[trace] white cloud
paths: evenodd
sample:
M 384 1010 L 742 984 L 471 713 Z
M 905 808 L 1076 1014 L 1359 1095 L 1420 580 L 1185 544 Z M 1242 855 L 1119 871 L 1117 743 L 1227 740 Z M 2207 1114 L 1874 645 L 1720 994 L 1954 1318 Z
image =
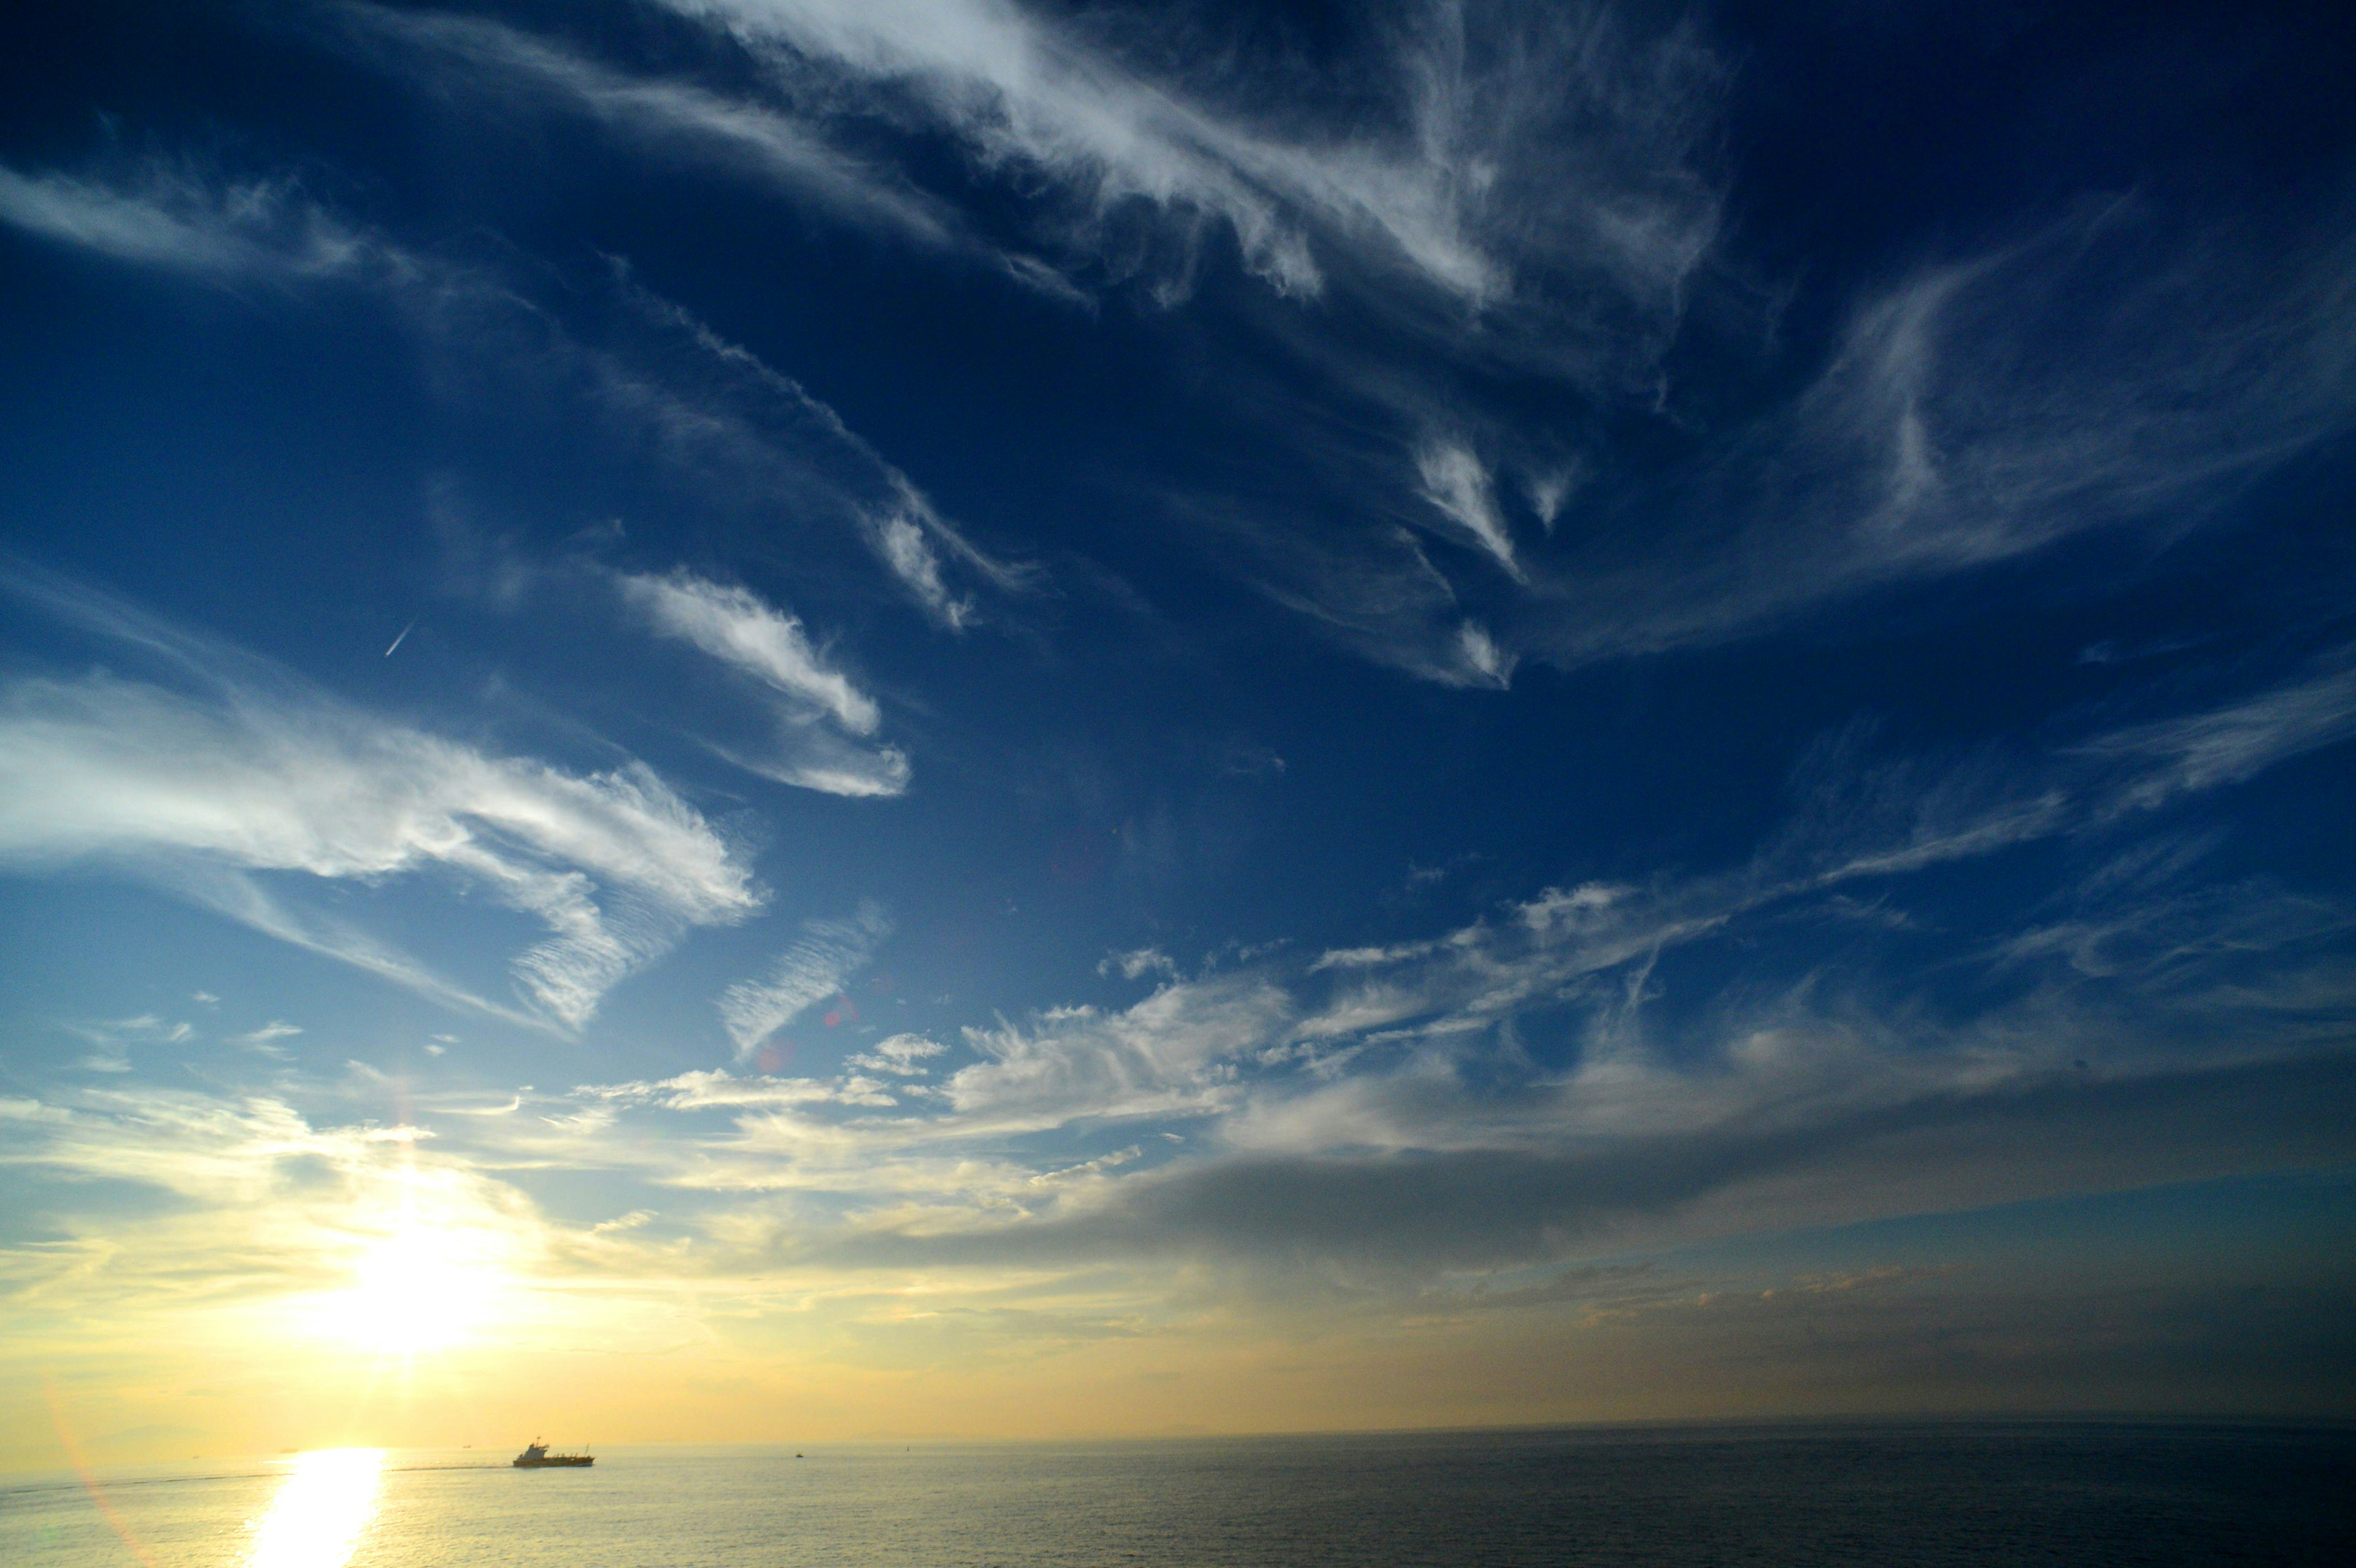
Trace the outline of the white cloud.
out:
M 22 864 L 100 860 L 202 901 L 250 924 L 456 1001 L 474 1000 L 354 932 L 290 917 L 253 875 L 280 872 L 363 883 L 434 868 L 459 876 L 548 924 L 551 935 L 515 959 L 516 982 L 536 1016 L 569 1030 L 585 1023 L 616 981 L 669 948 L 684 928 L 741 920 L 761 902 L 740 854 L 643 764 L 578 775 L 533 760 L 499 756 L 369 715 L 255 659 L 178 632 L 88 591 L 19 580 L 15 585 L 118 640 L 167 652 L 198 688 L 185 692 L 101 674 L 70 680 L 19 677 L 0 688 L 0 857 Z
M 1499 510 L 1489 471 L 1467 447 L 1452 442 L 1430 441 L 1419 449 L 1416 458 L 1424 498 L 1462 529 L 1479 548 L 1491 554 L 1508 573 L 1519 581 L 1525 574 L 1517 562 L 1507 525 Z
M 691 1110 L 713 1108 L 773 1108 L 824 1102 L 833 1095 L 829 1086 L 809 1079 L 737 1078 L 721 1070 L 693 1071 L 643 1088 L 643 1096 L 674 1110 Z M 617 1093 L 626 1096 L 634 1086 L 624 1086 Z
M 182 1043 L 193 1037 L 193 1027 L 184 1021 L 166 1020 L 153 1013 L 121 1019 L 68 1026 L 77 1034 L 95 1044 L 116 1046 L 130 1043 Z
M 1526 645 L 1560 661 L 1608 656 L 1746 636 L 1842 596 L 2019 558 L 2094 530 L 2139 527 L 2162 540 L 2198 525 L 2254 476 L 2349 424 L 2356 375 L 2349 306 L 2356 272 L 2344 232 L 2262 238 L 2201 229 L 2131 200 L 2090 206 L 2012 245 L 1923 271 L 1858 305 L 1837 348 L 1814 384 L 1787 408 L 1730 436 L 1655 494 L 1627 496 L 1622 517 L 1644 516 L 1662 551 L 1642 567 L 1563 562 L 1538 585 L 1557 612 Z M 2284 283 L 2254 299 L 2246 285 L 2253 245 L 2276 251 L 2263 264 Z
M 1363 1256 L 1370 1236 L 1401 1231 L 1404 1247 L 1515 1260 L 1555 1255 L 1604 1219 L 1708 1227 L 1746 1208 L 1852 1219 L 1889 1202 L 1937 1205 L 1996 1181 L 2022 1197 L 2075 1180 L 2066 1164 L 2021 1163 L 2041 1100 L 2066 1080 L 2073 1104 L 2112 1104 L 2123 1165 L 2158 1179 L 2247 1157 L 2232 1140 L 2180 1150 L 2136 1128 L 2134 1105 L 2206 1093 L 2204 1073 L 2302 1072 L 2338 1045 L 2356 985 L 2332 947 L 2349 930 L 2349 911 L 2260 886 L 2153 901 L 2141 882 L 2104 908 L 2121 884 L 2108 867 L 2088 880 L 2074 914 L 1966 959 L 2040 976 L 2019 998 L 1956 1021 L 1817 970 L 1775 992 L 1734 986 L 1657 1033 L 1644 1015 L 1668 985 L 1663 954 L 1716 936 L 1753 937 L 1866 875 L 1893 876 L 2017 840 L 1976 824 L 2011 819 L 2019 791 L 1965 769 L 1959 787 L 1929 772 L 1862 767 L 1849 746 L 1798 782 L 1801 824 L 1746 865 L 1712 877 L 1562 884 L 1434 938 L 1328 952 L 1286 980 L 1268 972 L 1166 985 L 1133 1008 L 1062 1008 L 965 1036 L 976 1057 L 934 1089 L 923 1082 L 945 1049 L 924 1035 L 898 1034 L 848 1057 L 831 1080 L 694 1072 L 497 1106 L 449 1106 L 487 1161 L 614 1170 L 700 1192 L 829 1194 L 853 1206 L 840 1226 L 806 1211 L 736 1211 L 712 1224 L 719 1256 L 772 1261 L 780 1246 L 839 1259 L 1102 1258 L 1108 1249 L 1222 1248 Z M 812 923 L 760 1003 L 776 1015 L 833 995 L 882 939 L 883 917 L 871 908 L 851 922 Z M 1145 1143 L 1084 1158 L 1065 1139 L 1006 1154 L 1009 1138 L 1117 1120 L 1181 1117 L 1208 1123 L 1168 1164 L 1144 1160 Z M 2116 780 L 2076 757 L 2073 804 L 2041 830 L 2070 832 L 2099 816 Z M 1516 1027 L 1538 1013 L 1570 1020 L 1579 1042 L 1547 1066 L 1525 1051 Z M 730 1130 L 648 1136 L 645 1117 L 717 1112 Z M 1952 1129 L 1959 1142 L 1927 1160 L 1914 1148 L 1920 1129 Z
M 1459 629 L 1458 640 L 1463 667 L 1479 679 L 1466 684 L 1492 685 L 1502 689 L 1509 685 L 1517 658 L 1501 648 L 1488 631 L 1477 622 L 1467 620 Z
M 165 1019 L 151 1013 L 123 1019 L 68 1023 L 64 1028 L 97 1049 L 79 1063 L 84 1070 L 111 1073 L 130 1072 L 129 1049 L 133 1046 L 181 1045 L 195 1038 L 193 1027 L 185 1021 Z
M 895 747 L 863 748 L 848 744 L 819 731 L 795 735 L 791 747 L 778 755 L 714 745 L 717 753 L 749 772 L 791 786 L 843 796 L 880 798 L 899 795 L 907 790 L 913 771 L 905 754 Z
M 900 509 L 876 519 L 873 525 L 877 547 L 887 565 L 929 609 L 952 629 L 962 629 L 972 614 L 971 601 L 952 597 L 944 581 L 939 560 L 922 529 L 907 512 Z
M 516 84 L 588 116 L 649 146 L 733 165 L 825 205 L 838 216 L 937 248 L 970 244 L 953 212 L 894 173 L 846 153 L 809 122 L 680 80 L 634 76 L 609 69 L 562 45 L 481 18 L 347 3 L 335 12 L 378 57 L 428 76 L 438 90 L 465 82 L 446 68 L 455 66 L 511 109 Z
M 1553 469 L 1529 476 L 1526 484 L 1526 492 L 1531 507 L 1548 534 L 1552 533 L 1564 507 L 1581 476 L 1576 467 Z
M 1430 941 L 1329 950 L 1321 955 L 1309 967 L 1312 974 L 1332 969 L 1351 969 L 1378 966 L 1428 955 L 1438 945 Z
M 1168 986 L 1126 1010 L 1108 1013 L 1090 1007 L 1063 1007 L 1044 1012 L 1029 1028 L 967 1029 L 965 1040 L 984 1059 L 950 1075 L 944 1086 L 959 1115 L 992 1126 L 1052 1128 L 1076 1119 L 1201 1114 L 1225 1104 L 1237 1074 L 1233 1059 L 1278 1035 L 1292 1008 L 1285 991 L 1261 977 L 1239 976 Z
M 1251 50 L 1171 47 L 1173 29 L 1143 13 L 1053 12 L 1000 0 L 663 0 L 729 34 L 771 65 L 774 98 L 809 117 L 857 123 L 886 142 L 928 125 L 963 144 L 985 176 L 1017 174 L 1036 221 L 1118 278 L 1143 274 L 1165 304 L 1189 295 L 1205 233 L 1232 233 L 1245 266 L 1286 295 L 1327 295 L 1331 311 L 1268 317 L 1321 384 L 1315 408 L 1267 410 L 1259 426 L 1327 432 L 1333 394 L 1405 432 L 1466 431 L 1423 441 L 1407 472 L 1419 499 L 1404 507 L 1355 482 L 1373 464 L 1395 485 L 1398 457 L 1305 432 L 1307 467 L 1341 479 L 1343 507 L 1462 537 L 1526 592 L 1520 613 L 1466 616 L 1453 584 L 1410 544 L 1344 536 L 1305 515 L 1287 528 L 1246 521 L 1256 497 L 1207 497 L 1199 506 L 1274 559 L 1250 577 L 1370 657 L 1446 685 L 1504 686 L 1517 654 L 1565 657 L 1563 645 L 1642 613 L 1641 598 L 1608 592 L 1602 612 L 1556 602 L 1584 597 L 1516 545 L 1482 450 L 1526 472 L 1548 535 L 1580 458 L 1472 401 L 1455 370 L 1526 372 L 1590 395 L 1665 397 L 1659 360 L 1687 309 L 1689 284 L 1717 239 L 1721 199 L 1710 149 L 1728 71 L 1694 25 L 1655 28 L 1605 6 L 1421 5 L 1349 28 L 1330 97 L 1287 62 L 1266 69 Z M 954 588 L 935 581 L 923 534 L 885 511 L 868 522 L 877 550 L 945 623 L 962 624 Z M 1239 387 L 1264 379 L 1238 365 Z
M 878 555 L 916 598 L 945 628 L 960 632 L 976 622 L 979 612 L 972 596 L 952 592 L 946 581 L 944 553 L 1003 593 L 1019 593 L 1030 588 L 1038 573 L 1033 569 L 999 560 L 973 545 L 905 475 L 891 471 L 889 499 L 868 507 L 863 515 Z
M 1125 979 L 1134 981 L 1152 973 L 1173 978 L 1177 976 L 1177 965 L 1158 947 L 1148 946 L 1123 953 L 1109 954 L 1097 965 L 1097 971 L 1100 976 L 1117 972 Z
M 299 1036 L 305 1032 L 301 1028 L 283 1020 L 273 1019 L 258 1029 L 229 1037 L 231 1042 L 263 1054 L 284 1060 L 289 1058 L 290 1054 L 276 1042 Z
M 1179 230 L 1211 219 L 1230 230 L 1248 267 L 1286 295 L 1315 295 L 1329 283 L 1318 248 L 1361 268 L 1402 273 L 1476 311 L 1500 304 L 1516 290 L 1515 262 L 1529 251 L 1577 259 L 1594 277 L 1651 295 L 1675 286 L 1716 231 L 1716 200 L 1686 168 L 1695 137 L 1683 101 L 1712 68 L 1687 34 L 1642 44 L 1590 9 L 1519 16 L 1440 6 L 1386 36 L 1391 53 L 1364 69 L 1360 80 L 1388 91 L 1311 130 L 1298 103 L 1284 134 L 1220 107 L 1220 98 L 1253 98 L 1250 81 L 1222 80 L 1199 96 L 1126 65 L 1116 51 L 1091 41 L 1085 20 L 1053 20 L 1004 0 L 669 0 L 676 10 L 718 23 L 770 54 L 785 89 L 827 103 L 855 82 L 881 113 L 917 112 L 963 140 L 983 166 L 1022 169 L 1067 191 L 1082 212 L 1076 240 L 1108 227 L 1125 208 L 1154 208 Z
M 1320 340 L 1334 391 L 1395 428 L 1426 433 L 1408 480 L 1435 517 L 1395 506 L 1398 462 L 1387 440 L 1342 433 L 1290 407 L 1283 414 L 1369 522 L 1343 531 L 1286 496 L 1204 508 L 1251 551 L 1271 593 L 1371 659 L 1442 684 L 1484 684 L 1462 646 L 1466 609 L 1518 655 L 1562 667 L 1733 642 L 1898 586 L 1972 572 L 2106 530 L 2154 549 L 2206 523 L 2271 469 L 2349 429 L 2356 402 L 2356 256 L 2342 213 L 2293 215 L 2270 229 L 2127 199 L 2084 206 L 2019 239 L 1861 293 L 1810 384 L 1750 420 L 1712 430 L 1671 417 L 1665 462 L 1582 466 L 1550 431 L 1468 389 L 1453 370 L 1483 361 L 1486 343 L 1394 334 L 1360 349 Z M 1602 382 L 1569 365 L 1549 371 L 1605 408 L 1633 391 L 1674 404 L 1676 388 L 1644 357 L 1659 336 L 1623 321 L 1599 335 L 1624 368 Z M 1527 479 L 1541 522 L 1558 513 L 1573 474 L 1590 527 L 1513 539 L 1484 452 Z M 1441 525 L 1485 556 L 1474 569 L 1400 541 L 1397 524 Z M 1501 586 L 1483 568 L 1510 551 L 1516 581 Z
M 2025 929 L 1994 944 L 1997 963 L 2020 965 L 2058 959 L 2080 976 L 2163 987 L 2179 985 L 2185 974 L 2253 955 L 2340 942 L 2356 927 L 2356 911 L 2339 901 L 2294 892 L 2278 885 L 2256 881 L 2170 894 L 2140 891 L 2124 898 L 2102 899 L 2100 887 L 2082 891 L 2080 911 L 2070 918 Z
M 888 1037 L 864 1051 L 846 1058 L 845 1065 L 906 1078 L 924 1076 L 932 1072 L 926 1062 L 945 1053 L 948 1048 L 921 1035 L 905 1032 Z
M 741 1061 L 749 1058 L 772 1036 L 813 1004 L 841 993 L 849 978 L 865 966 L 893 927 L 881 907 L 870 901 L 850 919 L 808 921 L 799 938 L 777 957 L 766 980 L 738 982 L 726 989 L 717 1006 Z
M 11 1150 L 10 1164 L 45 1164 L 81 1175 L 145 1182 L 190 1198 L 233 1202 L 259 1200 L 275 1184 L 279 1163 L 319 1157 L 342 1168 L 381 1167 L 389 1152 L 410 1149 L 424 1133 L 412 1125 L 314 1130 L 284 1100 L 255 1095 L 233 1101 L 186 1091 L 125 1088 L 85 1093 L 74 1105 L 47 1107 L 51 1114 L 36 1118 L 45 1130 L 32 1148 Z
M 1143 1157 L 1141 1146 L 1132 1144 L 1125 1147 L 1076 1165 L 1038 1173 L 1030 1178 L 1030 1184 L 1035 1187 L 1046 1187 L 1098 1177 Z
M 616 579 L 626 597 L 642 611 L 659 633 L 689 643 L 788 697 L 829 713 L 852 734 L 872 734 L 881 722 L 878 706 L 809 642 L 798 618 L 775 609 L 744 588 L 720 585 L 680 569 L 664 576 L 625 575 Z
M 2293 755 L 2356 734 L 2356 679 L 2337 668 L 2211 710 L 2115 732 L 2042 760 L 2005 763 L 1982 756 L 1937 769 L 1901 763 L 1869 765 L 1854 755 L 1854 736 L 1837 737 L 1795 782 L 1795 814 L 1748 864 L 1720 873 L 1637 886 L 1595 883 L 1551 889 L 1436 939 L 1324 952 L 1306 971 L 1335 977 L 1326 1001 L 1291 1023 L 1289 1039 L 1315 1045 L 1402 1029 L 1416 1039 L 1488 1029 L 1536 1005 L 1609 997 L 1601 976 L 1629 974 L 1622 1011 L 1633 1011 L 1661 953 L 1720 936 L 1740 923 L 1822 902 L 1859 880 L 1896 878 L 2023 845 L 2115 826 L 2123 809 L 2154 806 L 2182 792 L 2237 782 Z M 2126 917 L 2051 925 L 2031 945 L 2085 953 L 2158 916 L 2158 905 Z M 2298 910 L 2299 929 L 2326 929 L 2340 912 Z M 2198 942 L 2177 938 L 2171 954 L 2208 954 Z M 2296 901 L 2275 896 L 2276 913 L 2287 921 Z
M 2175 795 L 2241 782 L 2285 760 L 2356 736 L 2356 667 L 2341 667 L 2211 710 L 2117 731 L 2091 743 L 2085 751 L 2097 756 L 2153 759 L 2158 765 L 2128 786 L 2125 798 L 2136 805 L 2154 806 Z M 2350 652 L 2341 649 L 2334 661 L 2346 664 Z
M 154 165 L 143 170 L 135 183 L 120 186 L 55 173 L 27 176 L 0 165 L 0 220 L 45 238 L 123 261 L 165 267 L 220 279 L 305 279 L 350 272 L 380 257 L 363 237 L 344 229 L 308 202 L 290 181 L 219 182 Z
M 984 155 L 1087 186 L 1101 208 L 1133 197 L 1215 214 L 1229 223 L 1252 268 L 1286 293 L 1314 293 L 1323 283 L 1300 230 L 1281 218 L 1276 199 L 1204 138 L 1218 138 L 1224 129 L 999 0 L 896 0 L 876 6 L 792 0 L 714 4 L 689 0 L 677 9 L 722 23 L 755 44 L 784 47 L 780 66 L 797 74 L 816 68 L 905 95 Z
M 606 398 L 616 410 L 655 430 L 700 472 L 716 451 L 771 490 L 815 489 L 864 537 L 879 560 L 937 624 L 962 632 L 981 618 L 974 595 L 952 581 L 958 574 L 1004 594 L 1020 594 L 1034 586 L 1036 569 L 998 559 L 975 545 L 912 480 L 848 426 L 833 408 L 741 345 L 725 340 L 692 314 L 624 280 L 618 285 L 620 299 L 653 333 L 626 358 L 602 367 Z
M 604 344 L 575 337 L 518 282 L 399 247 L 379 232 L 351 228 L 306 198 L 293 179 L 243 182 L 152 168 L 137 181 L 114 183 L 55 175 L 28 179 L 0 166 L 0 219 L 123 260 L 201 272 L 223 280 L 284 281 L 336 275 L 367 283 L 431 339 L 466 349 L 461 388 L 487 372 L 566 382 L 699 477 L 711 478 L 716 456 L 731 487 L 752 486 L 857 528 L 881 562 L 935 622 L 958 632 L 982 618 L 973 593 L 957 577 L 1006 594 L 1030 591 L 1039 575 L 1033 567 L 1001 560 L 976 545 L 916 484 L 846 425 L 832 408 L 680 306 L 630 283 L 624 266 L 613 277 L 615 295 L 631 326 Z M 895 752 L 854 765 L 848 760 L 784 773 L 786 782 L 855 794 L 894 794 Z M 481 356 L 481 345 L 511 345 L 522 326 L 540 347 L 506 364 Z
M 813 727 L 821 717 L 856 736 L 871 736 L 882 723 L 878 705 L 809 641 L 798 619 L 765 603 L 745 589 L 715 583 L 680 569 L 663 576 L 617 574 L 615 582 L 659 634 L 684 641 L 787 699 L 775 717 L 776 740 L 763 750 L 714 743 L 714 750 L 749 771 L 795 786 L 850 796 L 890 796 L 905 792 L 911 776 L 907 759 L 897 748 L 861 746 Z

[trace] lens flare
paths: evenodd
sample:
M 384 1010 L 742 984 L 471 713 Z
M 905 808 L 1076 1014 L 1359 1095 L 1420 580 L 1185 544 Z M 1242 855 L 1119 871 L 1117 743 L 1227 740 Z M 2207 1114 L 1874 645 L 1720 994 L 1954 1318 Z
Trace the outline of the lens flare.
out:
M 300 1455 L 256 1529 L 247 1568 L 340 1568 L 351 1558 L 376 1512 L 383 1450 L 354 1448 L 316 1451 Z

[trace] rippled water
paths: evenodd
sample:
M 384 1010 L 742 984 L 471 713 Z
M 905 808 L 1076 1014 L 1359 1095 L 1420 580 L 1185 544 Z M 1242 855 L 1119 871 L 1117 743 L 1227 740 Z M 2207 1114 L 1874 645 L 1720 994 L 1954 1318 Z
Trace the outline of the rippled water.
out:
M 102 1502 L 72 1476 L 0 1478 L 0 1560 L 19 1568 L 149 1562 L 169 1568 L 686 1568 L 817 1564 L 998 1565 L 1621 1564 L 2356 1564 L 2356 1431 L 2069 1424 L 1555 1431 L 1074 1445 L 946 1445 L 747 1447 L 614 1449 L 591 1470 L 517 1471 L 472 1451 L 341 1451 L 258 1465 L 102 1471 Z

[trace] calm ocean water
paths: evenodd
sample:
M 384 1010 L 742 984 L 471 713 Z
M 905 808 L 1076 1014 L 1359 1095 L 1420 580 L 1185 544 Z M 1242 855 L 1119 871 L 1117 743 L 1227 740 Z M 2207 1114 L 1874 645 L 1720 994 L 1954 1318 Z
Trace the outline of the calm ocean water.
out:
M 807 1447 L 613 1448 L 589 1471 L 519 1472 L 477 1451 L 348 1452 L 246 1466 L 111 1470 L 97 1476 L 113 1522 L 73 1476 L 0 1477 L 0 1560 L 16 1568 L 80 1568 L 142 1560 L 174 1568 L 235 1564 L 255 1568 L 744 1568 L 748 1565 L 1152 1565 L 1660 1564 L 2356 1564 L 2356 1430 L 2028 1424 L 1965 1425 L 1580 1430 L 1073 1445 L 851 1445 Z

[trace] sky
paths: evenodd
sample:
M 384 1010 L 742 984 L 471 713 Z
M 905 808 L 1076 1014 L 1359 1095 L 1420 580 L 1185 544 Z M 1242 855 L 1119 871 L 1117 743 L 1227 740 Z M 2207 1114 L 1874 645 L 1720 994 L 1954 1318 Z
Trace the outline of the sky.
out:
M 2356 36 L 2329 5 L 1057 5 L 1040 0 L 81 0 L 0 16 L 0 1398 L 7 1465 L 368 1444 L 1082 1435 L 1937 1412 L 2356 1415 Z

